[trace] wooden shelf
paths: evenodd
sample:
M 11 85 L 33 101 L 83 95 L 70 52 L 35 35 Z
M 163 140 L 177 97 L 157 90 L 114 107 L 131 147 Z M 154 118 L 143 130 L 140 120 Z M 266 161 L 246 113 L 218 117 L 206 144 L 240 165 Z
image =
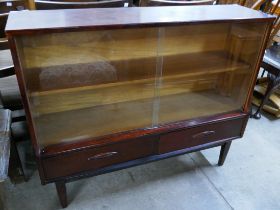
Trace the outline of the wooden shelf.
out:
M 124 81 L 111 83 L 88 86 L 55 90 L 36 92 L 30 94 L 32 109 L 34 115 L 41 115 L 60 112 L 112 104 L 145 99 L 150 99 L 154 97 L 158 94 L 162 96 L 177 94 L 194 91 L 200 91 L 209 89 L 213 89 L 217 81 L 219 74 L 228 72 L 228 73 L 236 71 L 240 72 L 248 70 L 249 65 L 241 62 L 237 62 L 234 64 L 230 64 L 224 53 L 211 53 L 203 55 L 200 60 L 203 65 L 198 66 L 198 65 L 191 69 L 183 70 L 178 68 L 182 68 L 182 64 L 177 64 L 177 67 L 173 65 L 174 71 L 163 70 L 163 78 L 157 78 L 157 80 L 161 80 L 160 91 L 157 91 L 155 85 L 155 78 L 151 78 L 128 81 Z M 204 60 L 210 60 L 211 64 L 204 62 Z
M 37 93 L 33 93 L 31 100 L 34 107 L 33 111 L 38 115 L 67 111 L 98 106 L 101 106 L 135 100 L 147 99 L 155 97 L 155 82 L 154 77 L 150 79 L 147 79 L 108 84 L 62 90 Z M 162 79 L 162 86 L 160 90 L 160 95 L 162 96 L 181 93 L 183 92 L 196 91 L 212 88 L 217 78 L 210 75 L 206 76 L 202 79 L 193 81 L 190 82 L 191 76 L 186 74 L 182 74 L 184 75 L 168 76 Z M 212 74 L 217 74 L 218 72 Z
M 36 129 L 36 133 L 39 143 L 44 146 L 66 142 L 77 141 L 124 131 L 142 128 L 147 128 L 168 122 L 173 122 L 181 120 L 190 119 L 197 117 L 208 116 L 222 112 L 226 112 L 238 109 L 240 105 L 231 98 L 221 96 L 213 91 L 201 91 L 196 93 L 192 92 L 162 97 L 159 106 L 158 115 L 153 119 L 156 113 L 153 113 L 154 106 L 153 101 L 148 99 L 142 100 L 132 101 L 104 106 L 88 108 L 49 114 L 34 118 Z
M 131 60 L 149 58 L 155 58 L 158 56 L 165 56 L 190 53 L 224 50 L 227 38 L 227 33 L 229 29 L 229 24 L 224 24 L 214 25 L 209 25 L 199 26 L 194 25 L 191 27 L 170 27 L 165 30 L 165 35 L 159 36 L 159 28 L 145 28 L 129 30 L 129 29 L 101 31 L 73 33 L 46 35 L 27 40 L 23 39 L 24 46 L 23 50 L 25 63 L 25 68 L 42 68 L 66 64 L 70 65 L 82 63 L 99 62 L 116 62 L 124 60 Z
M 24 46 L 23 53 L 25 64 L 25 68 L 47 68 L 60 65 L 71 65 L 83 63 L 98 62 L 117 62 L 127 60 L 154 58 L 158 56 L 165 56 L 215 51 L 220 51 L 225 49 L 227 45 L 229 37 L 235 37 L 241 40 L 253 40 L 256 45 L 261 35 L 254 25 L 249 28 L 245 28 L 244 26 L 236 25 L 231 28 L 229 24 L 217 25 L 210 25 L 186 27 L 172 27 L 165 30 L 165 35 L 159 36 L 159 29 L 152 29 L 146 28 L 131 30 L 98 31 L 89 34 L 89 32 L 60 34 L 47 35 L 27 40 L 23 39 Z M 231 31 L 228 37 L 228 30 L 232 30 Z M 78 41 L 83 39 L 83 43 Z

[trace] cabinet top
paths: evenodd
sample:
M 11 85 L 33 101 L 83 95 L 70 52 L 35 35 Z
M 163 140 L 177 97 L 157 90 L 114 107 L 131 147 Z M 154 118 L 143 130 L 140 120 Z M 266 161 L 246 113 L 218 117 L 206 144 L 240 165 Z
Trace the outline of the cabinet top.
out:
M 11 12 L 8 19 L 6 27 L 6 32 L 8 36 L 11 35 L 33 33 L 59 32 L 68 31 L 90 30 L 94 29 L 139 27 L 154 26 L 160 26 L 214 22 L 222 22 L 251 20 L 258 21 L 273 21 L 275 17 L 248 8 L 237 5 L 206 5 L 202 6 L 176 6 L 154 7 L 140 7 L 118 8 L 106 8 L 84 9 L 52 10 L 23 11 L 17 12 Z

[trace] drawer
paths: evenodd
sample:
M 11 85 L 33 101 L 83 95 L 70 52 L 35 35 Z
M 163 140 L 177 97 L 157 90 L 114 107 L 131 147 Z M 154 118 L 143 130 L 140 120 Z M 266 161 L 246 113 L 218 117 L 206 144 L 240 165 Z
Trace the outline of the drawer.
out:
M 70 152 L 66 154 L 55 156 L 57 157 L 50 157 L 42 160 L 43 164 L 44 174 L 46 179 L 51 179 L 59 177 L 72 175 L 84 171 L 97 169 L 119 163 L 135 159 L 153 154 L 155 150 L 154 147 L 155 142 L 155 138 L 145 137 L 146 138 L 141 138 L 129 140 L 122 142 L 112 144 L 84 150 Z
M 240 119 L 235 119 L 221 122 L 213 123 L 200 126 L 187 129 L 169 133 L 167 134 L 161 135 L 159 143 L 159 153 L 164 153 L 182 149 L 200 145 L 220 140 L 232 138 L 241 137 L 241 132 L 243 126 L 244 118 L 238 118 Z

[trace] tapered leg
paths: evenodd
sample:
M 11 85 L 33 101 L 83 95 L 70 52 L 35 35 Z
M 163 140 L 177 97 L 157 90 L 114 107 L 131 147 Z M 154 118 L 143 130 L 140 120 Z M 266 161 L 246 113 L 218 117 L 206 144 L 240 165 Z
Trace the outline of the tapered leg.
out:
M 221 166 L 223 165 L 226 158 L 231 145 L 231 141 L 224 143 L 221 147 L 220 154 L 219 158 L 218 165 Z
M 66 186 L 65 182 L 61 181 L 62 182 L 57 182 L 55 183 L 57 192 L 61 205 L 63 208 L 67 207 L 68 203 L 67 202 L 67 197 Z

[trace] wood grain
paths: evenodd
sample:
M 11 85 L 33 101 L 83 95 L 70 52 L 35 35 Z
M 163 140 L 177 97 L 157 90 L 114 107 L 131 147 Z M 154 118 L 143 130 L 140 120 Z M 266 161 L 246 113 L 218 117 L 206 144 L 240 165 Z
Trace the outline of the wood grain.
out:
M 243 7 L 235 5 L 207 5 L 203 6 L 188 6 L 154 7 L 136 8 L 138 7 L 124 8 L 87 9 L 65 10 L 41 11 L 30 11 L 19 13 L 11 13 L 8 22 L 6 30 L 8 34 L 40 33 L 51 32 L 72 31 L 89 30 L 105 28 L 121 28 L 151 26 L 173 25 L 186 24 L 197 24 L 215 22 L 219 23 L 223 22 L 236 21 L 245 22 L 256 21 L 260 22 L 265 21 L 273 21 L 273 17 L 269 15 Z
M 155 86 L 155 78 L 145 79 L 128 81 L 111 83 L 89 86 L 46 91 L 36 92 L 31 93 L 31 104 L 33 108 L 33 114 L 38 115 L 59 112 L 104 105 L 151 98 L 156 97 L 156 92 L 155 91 L 158 87 Z M 217 54 L 212 53 L 210 54 L 204 54 L 201 59 L 205 60 L 214 59 L 217 66 L 212 65 L 207 68 L 201 69 L 193 69 L 184 71 L 188 73 L 169 75 L 164 76 L 161 78 L 160 96 L 164 96 L 188 92 L 205 90 L 214 88 L 217 82 L 217 78 L 220 73 L 236 71 L 248 71 L 249 66 L 244 63 L 236 63 L 233 65 L 226 65 L 228 59 L 222 54 L 217 53 Z M 176 65 L 174 65 L 172 69 L 176 69 Z
M 227 32 L 230 26 L 229 24 L 222 24 L 218 25 L 210 24 L 212 25 L 182 26 L 178 27 L 158 28 L 124 29 L 118 30 L 105 30 L 86 32 L 80 32 L 58 33 L 35 36 L 31 39 L 27 36 L 20 39 L 17 44 L 22 45 L 24 53 L 22 55 L 25 61 L 25 68 L 41 68 L 67 64 L 89 63 L 100 62 L 115 62 L 125 60 L 133 62 L 138 59 L 149 58 L 160 56 L 178 55 L 186 53 L 191 53 L 223 50 L 227 39 Z
M 204 126 L 200 126 L 175 132 L 171 132 L 160 137 L 159 146 L 159 151 L 162 155 L 164 153 L 182 149 L 199 145 L 211 142 L 234 137 L 240 137 L 240 131 L 242 127 L 243 123 L 243 119 L 235 119 L 233 120 L 229 120 L 225 122 L 214 123 L 207 126 L 207 128 Z M 231 129 L 234 127 L 236 129 Z
M 66 206 L 64 183 L 84 177 L 105 173 L 140 164 L 221 145 L 243 135 L 248 117 L 247 110 L 258 69 L 263 53 L 265 41 L 274 18 L 264 14 L 238 6 L 228 6 L 158 7 L 148 8 L 98 9 L 42 11 L 33 11 L 10 13 L 8 21 L 7 32 L 25 109 L 33 146 L 37 158 L 41 180 L 43 184 L 52 182 L 61 183 L 58 187 L 62 200 L 62 205 Z M 171 132 L 180 134 L 182 130 L 194 129 L 198 132 L 193 134 L 197 137 L 220 132 L 215 138 L 202 139 L 198 144 L 187 141 L 185 145 L 173 146 L 177 150 L 158 155 L 159 139 Z M 119 161 L 107 162 L 96 167 L 91 164 L 82 165 L 81 161 L 89 152 L 113 144 L 122 144 L 120 150 L 130 152 Z M 151 145 L 139 139 L 141 147 L 125 144 L 143 137 L 151 139 Z M 227 94 L 220 94 L 223 85 L 219 86 L 218 82 L 230 84 L 226 90 Z M 221 165 L 229 147 L 223 147 L 220 163 Z M 233 36 L 243 42 L 234 47 Z M 142 151 L 145 157 L 138 159 L 134 155 Z M 228 122 L 238 118 L 242 121 L 234 125 Z M 44 167 L 44 162 L 52 159 L 48 168 Z M 61 112 L 53 111 L 56 105 Z M 175 135 L 168 138 L 172 143 Z M 109 79 L 101 74 L 113 76 Z M 219 122 L 222 126 L 212 127 Z M 254 48 L 254 42 L 261 44 Z M 222 52 L 220 58 L 215 52 Z M 100 151 L 107 153 L 118 151 L 108 151 Z M 247 46 L 242 45 L 249 40 Z M 245 48 L 251 48 L 244 53 Z M 70 102 L 71 97 L 76 101 Z
M 153 126 L 170 122 L 174 122 L 186 119 L 191 119 L 197 117 L 214 115 L 223 112 L 228 112 L 234 110 L 239 109 L 240 105 L 231 98 L 220 96 L 214 91 L 204 91 L 202 92 L 194 93 L 192 92 L 163 97 L 161 97 L 159 107 L 160 111 L 158 116 L 153 119 L 153 111 L 154 101 L 150 99 L 127 102 L 76 110 L 43 115 L 38 117 L 34 118 L 36 127 L 36 133 L 38 137 L 38 142 L 43 146 L 74 141 L 85 140 L 110 134 L 137 129 L 141 129 L 153 128 Z

